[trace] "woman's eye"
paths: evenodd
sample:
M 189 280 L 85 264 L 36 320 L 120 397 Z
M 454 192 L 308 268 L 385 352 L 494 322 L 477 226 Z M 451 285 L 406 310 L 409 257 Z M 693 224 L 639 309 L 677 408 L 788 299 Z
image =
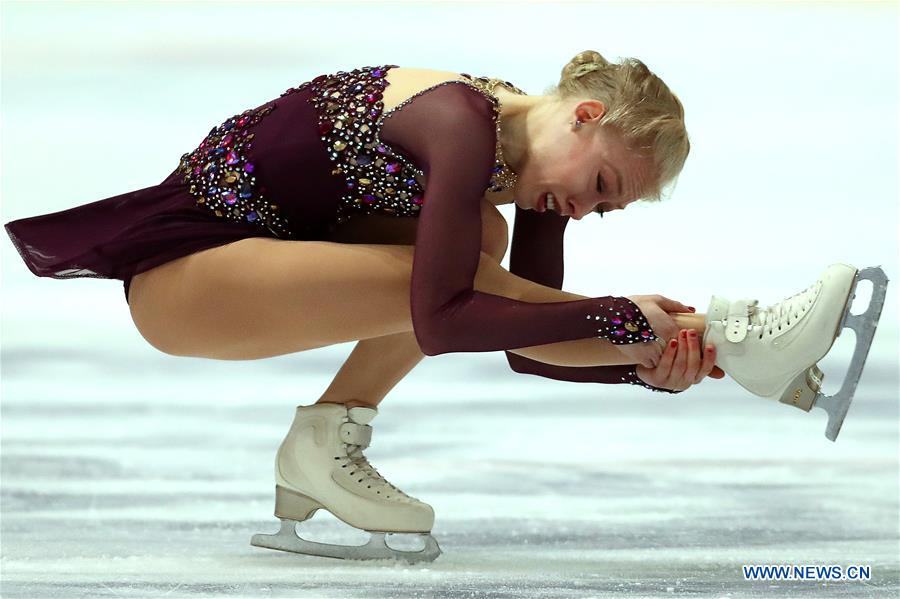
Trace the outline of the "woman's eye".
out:
M 603 193 L 602 177 L 598 171 L 597 187 L 598 193 Z M 598 207 L 594 209 L 594 213 L 599 213 L 602 218 L 604 212 L 602 208 L 598 205 Z

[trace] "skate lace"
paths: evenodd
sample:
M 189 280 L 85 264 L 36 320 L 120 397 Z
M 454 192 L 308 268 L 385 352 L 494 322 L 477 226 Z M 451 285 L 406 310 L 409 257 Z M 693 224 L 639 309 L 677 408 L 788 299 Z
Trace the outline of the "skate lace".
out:
M 368 482 L 367 488 L 372 488 L 372 484 L 382 485 L 387 487 L 397 494 L 405 497 L 409 497 L 408 495 L 385 479 L 369 462 L 367 458 L 362 452 L 363 446 L 345 443 L 346 453 L 346 459 L 344 464 L 342 464 L 342 468 L 353 468 L 349 473 L 351 476 L 358 475 L 362 476 L 356 480 L 360 483 Z M 379 495 L 382 491 L 376 491 Z M 389 499 L 392 495 L 386 495 Z
M 748 305 L 750 321 L 752 325 L 759 327 L 759 340 L 765 335 L 772 335 L 775 331 L 791 325 L 792 319 L 797 320 L 805 308 L 809 307 L 817 294 L 822 282 L 818 281 L 805 289 L 777 303 L 763 308 L 759 308 L 755 299 Z

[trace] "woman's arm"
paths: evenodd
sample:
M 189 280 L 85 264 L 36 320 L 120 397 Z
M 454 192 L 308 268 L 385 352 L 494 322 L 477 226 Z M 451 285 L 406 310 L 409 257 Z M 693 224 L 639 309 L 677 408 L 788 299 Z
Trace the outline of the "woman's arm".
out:
M 423 354 L 434 355 L 451 352 L 495 351 L 602 336 L 616 345 L 654 340 L 655 336 L 639 308 L 628 298 L 608 296 L 553 303 L 531 303 L 477 291 L 473 284 L 481 253 L 481 199 L 488 186 L 495 161 L 496 139 L 495 107 L 484 93 L 463 82 L 455 81 L 436 86 L 417 95 L 383 121 L 381 131 L 382 140 L 407 153 L 427 173 L 427 184 L 419 217 L 411 281 L 411 310 L 414 332 Z M 617 328 L 608 316 L 617 312 L 631 314 L 637 331 L 616 333 Z
M 513 236 L 510 253 L 510 272 L 544 286 L 561 289 L 564 276 L 564 233 L 570 217 L 559 215 L 551 211 L 542 213 L 524 209 L 516 205 Z M 591 366 L 579 367 L 553 365 L 531 359 L 506 349 L 506 357 L 512 370 L 518 373 L 535 375 L 558 380 L 577 382 L 591 382 L 611 384 L 632 384 L 659 391 L 671 391 L 647 385 L 637 376 L 636 365 Z

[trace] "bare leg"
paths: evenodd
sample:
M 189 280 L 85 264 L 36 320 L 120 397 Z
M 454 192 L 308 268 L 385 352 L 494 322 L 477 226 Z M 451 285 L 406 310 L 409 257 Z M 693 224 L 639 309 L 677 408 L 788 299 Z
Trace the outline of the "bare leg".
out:
M 424 358 L 413 333 L 398 333 L 359 341 L 318 402 L 343 403 L 349 407 L 360 406 L 377 406 L 391 390 Z M 533 359 L 555 364 L 570 365 L 574 362 L 584 362 L 576 346 L 578 341 L 570 341 L 531 348 L 516 349 L 512 352 Z M 703 316 L 692 314 L 674 314 L 673 318 L 680 328 L 688 329 L 693 328 L 702 336 L 705 325 Z M 586 367 L 595 364 L 578 364 Z M 596 341 L 588 339 L 579 341 Z
M 365 340 L 412 332 L 409 298 L 414 246 L 405 245 L 382 245 L 281 241 L 265 238 L 250 238 L 175 260 L 149 272 L 145 278 L 132 281 L 131 312 L 140 333 L 154 347 L 171 355 L 231 360 L 260 359 L 355 340 Z M 525 301 L 554 302 L 582 299 L 586 296 L 546 287 L 510 273 L 483 251 L 474 282 L 475 290 Z M 555 365 L 581 366 L 626 364 L 631 362 L 606 339 L 590 338 L 515 349 L 511 351 L 541 361 Z M 703 333 L 703 315 L 686 314 L 675 320 Z
M 336 375 L 334 379 L 317 403 L 342 403 L 349 407 L 360 406 L 377 406 L 397 383 L 405 377 L 425 356 L 420 350 L 415 335 L 411 332 L 403 332 L 359 341 Z
M 166 264 L 133 278 L 130 309 L 140 334 L 157 349 L 170 354 L 235 360 L 254 359 L 294 352 L 357 339 L 357 345 L 318 401 L 375 407 L 424 357 L 412 330 L 408 304 L 414 237 L 396 229 L 401 223 L 391 219 L 392 229 L 384 234 L 395 244 L 399 238 L 404 245 L 366 244 L 365 240 L 343 239 L 344 243 L 310 242 L 284 242 L 268 239 L 250 239 L 198 253 Z M 483 217 L 485 232 L 481 259 L 474 283 L 476 290 L 530 302 L 554 302 L 583 299 L 587 297 L 539 285 L 510 273 L 499 265 L 508 244 L 504 219 L 493 218 L 492 206 Z M 521 355 L 551 364 L 577 366 L 627 364 L 631 361 L 606 340 L 592 338 L 511 350 Z M 679 327 L 704 331 L 703 315 L 686 314 L 673 316 Z M 366 225 L 364 233 L 371 236 L 372 225 Z
M 414 333 L 410 331 L 360 340 L 317 403 L 342 403 L 348 407 L 361 406 L 377 406 L 384 398 L 425 356 L 421 351 Z M 380 243 L 415 246 L 416 230 L 401 219 L 368 215 L 365 220 L 361 218 L 352 219 L 338 230 L 336 240 L 345 243 Z M 505 220 L 490 202 L 482 201 L 482 221 L 483 237 L 481 250 L 500 264 L 508 247 L 508 228 Z
M 392 388 L 401 380 L 424 358 L 413 333 L 409 332 L 363 340 L 358 343 L 329 387 L 318 401 L 323 402 L 343 403 L 349 406 L 377 406 Z M 512 352 L 536 360 L 557 365 L 584 366 L 632 363 L 616 350 L 611 362 L 607 352 L 615 346 L 603 348 L 603 353 L 594 358 L 606 361 L 592 362 L 590 357 L 596 350 L 599 339 L 595 338 L 562 342 L 512 350 Z M 522 300 L 536 302 L 559 302 L 561 294 L 572 301 L 588 297 L 540 286 L 523 286 Z M 704 314 L 678 313 L 672 315 L 679 328 L 696 330 L 701 338 L 705 329 Z

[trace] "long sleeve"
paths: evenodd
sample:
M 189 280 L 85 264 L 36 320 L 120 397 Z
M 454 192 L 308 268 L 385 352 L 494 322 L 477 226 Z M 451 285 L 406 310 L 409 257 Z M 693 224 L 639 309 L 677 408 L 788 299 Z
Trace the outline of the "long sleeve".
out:
M 548 211 L 544 213 L 523 209 L 516 204 L 514 226 L 510 254 L 510 272 L 539 284 L 558 289 L 562 288 L 564 272 L 564 232 L 570 218 Z M 522 356 L 506 350 L 506 356 L 511 369 L 518 373 L 535 375 L 562 381 L 636 385 L 656 391 L 671 393 L 677 392 L 647 384 L 638 377 L 635 365 L 623 365 L 575 367 L 552 365 Z
M 447 82 L 419 93 L 383 121 L 381 139 L 410 156 L 428 176 L 418 224 L 411 280 L 410 304 L 414 333 L 423 353 L 431 356 L 451 352 L 495 351 L 598 336 L 617 344 L 651 341 L 656 338 L 640 309 L 628 298 L 607 296 L 555 303 L 531 303 L 474 290 L 474 280 L 480 260 L 481 234 L 481 200 L 489 183 L 496 156 L 496 135 L 495 108 L 488 97 L 464 82 Z

